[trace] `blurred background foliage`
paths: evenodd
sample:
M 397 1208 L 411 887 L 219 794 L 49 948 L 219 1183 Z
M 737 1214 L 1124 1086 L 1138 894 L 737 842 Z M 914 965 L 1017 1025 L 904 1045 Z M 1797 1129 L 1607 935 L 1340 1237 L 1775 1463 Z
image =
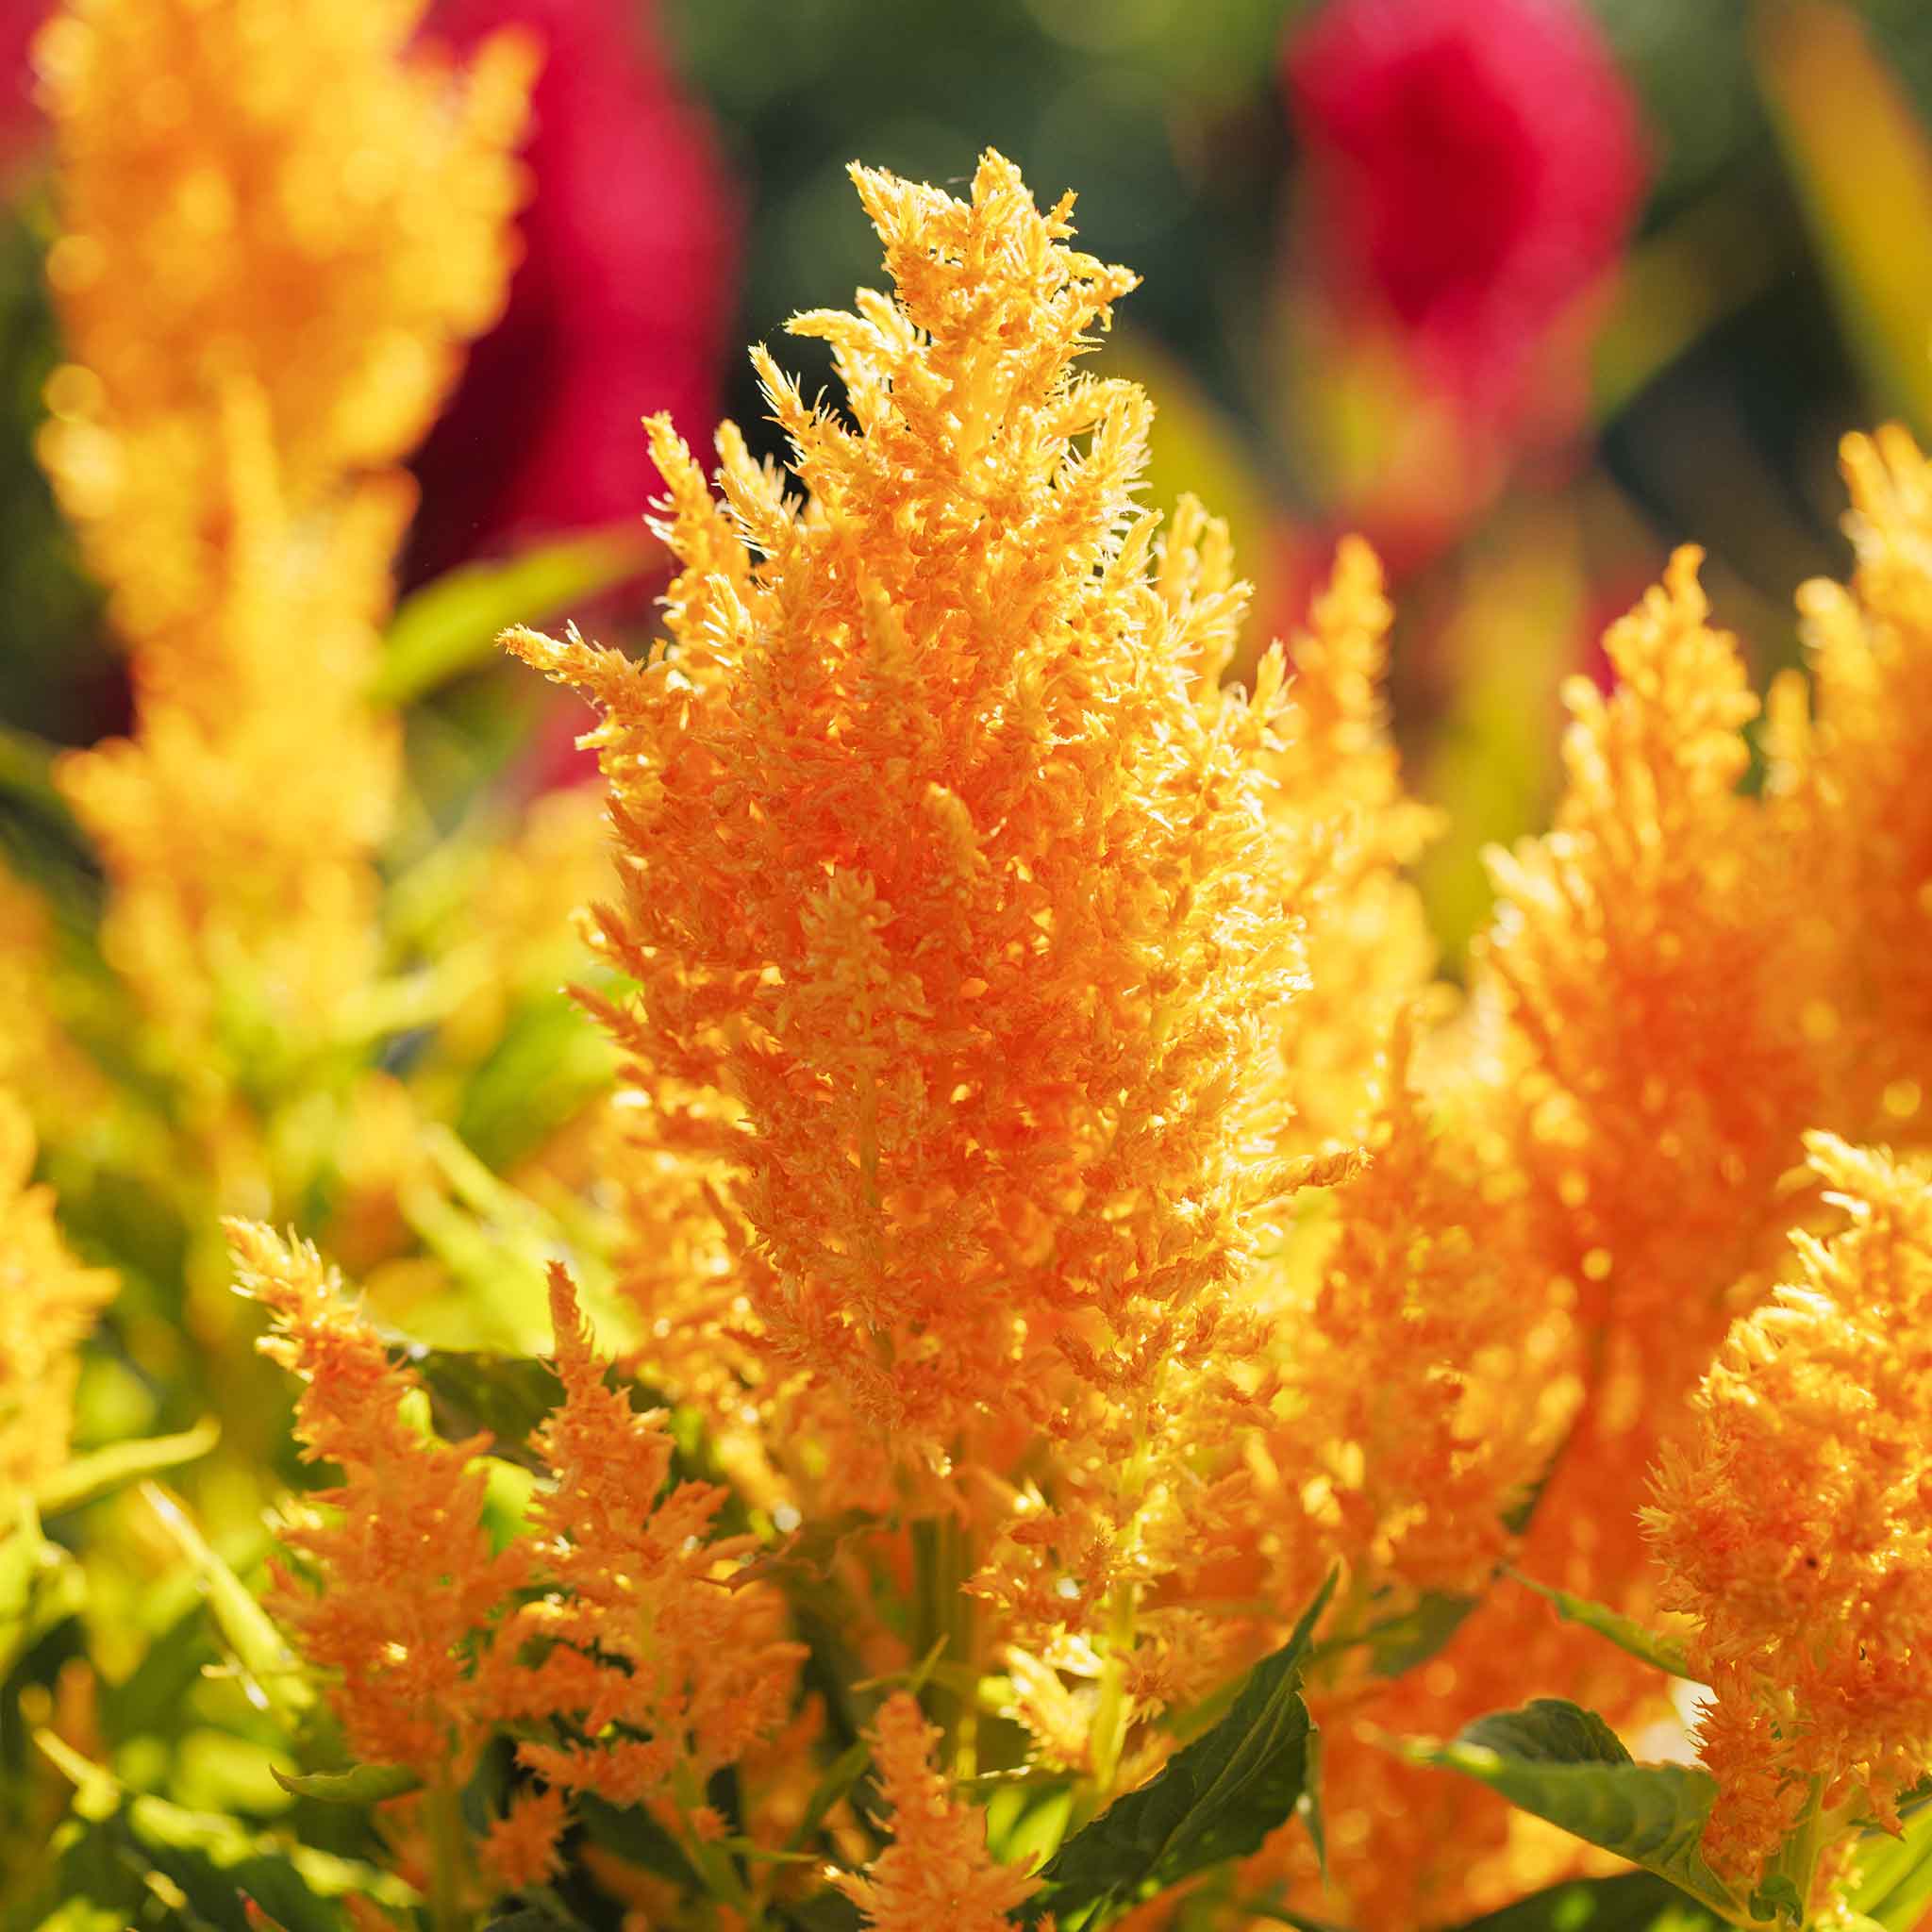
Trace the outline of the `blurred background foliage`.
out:
M 1537 825 L 1550 795 L 1563 676 L 1600 671 L 1593 637 L 1687 539 L 1707 547 L 1714 600 L 1764 673 L 1797 657 L 1793 587 L 1843 562 L 1835 447 L 1844 430 L 1894 415 L 1932 433 L 1932 9 L 1913 0 L 980 0 L 969 7 L 838 0 L 443 0 L 425 30 L 462 41 L 520 17 L 554 42 L 532 161 L 531 258 L 511 310 L 422 460 L 425 504 L 406 578 L 514 551 L 537 537 L 633 520 L 651 486 L 635 418 L 668 405 L 694 439 L 722 409 L 773 447 L 740 345 L 879 278 L 875 250 L 842 175 L 856 156 L 924 179 L 962 181 L 987 143 L 1011 154 L 1041 197 L 1076 187 L 1082 244 L 1142 273 L 1107 352 L 1157 396 L 1157 502 L 1191 488 L 1229 518 L 1259 603 L 1255 641 L 1294 624 L 1340 531 L 1363 528 L 1390 562 L 1399 606 L 1396 720 L 1422 790 L 1455 806 L 1456 833 L 1427 878 L 1451 965 L 1486 902 L 1478 848 Z M 30 776 L 37 744 L 84 742 L 125 722 L 115 654 L 33 459 L 44 382 L 60 355 L 38 271 L 52 223 L 24 51 L 38 6 L 5 0 L 0 54 L 14 75 L 0 157 L 8 192 L 0 258 L 0 768 Z M 480 668 L 418 705 L 412 739 L 430 802 L 512 775 L 518 790 L 571 777 L 568 721 L 529 715 L 530 687 Z M 605 635 L 644 631 L 649 603 L 639 593 L 602 605 Z M 783 348 L 811 388 L 826 367 L 817 342 Z

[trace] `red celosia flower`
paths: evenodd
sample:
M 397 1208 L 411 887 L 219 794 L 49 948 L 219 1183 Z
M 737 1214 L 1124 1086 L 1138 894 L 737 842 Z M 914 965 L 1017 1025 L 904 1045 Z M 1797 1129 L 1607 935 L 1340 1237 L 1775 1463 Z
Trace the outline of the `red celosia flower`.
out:
M 0 172 L 6 171 L 37 144 L 42 124 L 32 100 L 32 72 L 28 49 L 48 9 L 45 0 L 0 0 Z
M 429 32 L 466 49 L 507 24 L 534 31 L 545 52 L 533 100 L 533 133 L 524 152 L 535 191 L 521 221 L 525 253 L 503 321 L 473 351 L 463 381 L 415 463 L 425 501 L 413 539 L 408 575 L 426 577 L 485 548 L 537 532 L 580 527 L 640 515 L 658 484 L 636 425 L 643 414 L 668 410 L 687 435 L 708 439 L 732 296 L 736 211 L 708 121 L 682 94 L 661 51 L 643 34 L 631 0 L 442 0 L 429 18 Z
M 1613 260 L 1639 203 L 1644 177 L 1637 108 L 1594 25 L 1576 0 L 1336 0 L 1289 43 L 1284 75 L 1322 197 L 1323 245 L 1342 300 L 1383 308 L 1411 342 L 1431 379 L 1487 408 L 1505 401 L 1542 334 Z

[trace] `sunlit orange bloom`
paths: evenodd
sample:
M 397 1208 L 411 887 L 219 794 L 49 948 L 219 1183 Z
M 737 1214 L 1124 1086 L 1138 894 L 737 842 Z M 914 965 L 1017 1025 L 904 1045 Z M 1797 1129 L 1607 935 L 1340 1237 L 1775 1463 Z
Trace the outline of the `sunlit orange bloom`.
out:
M 566 1794 L 558 1788 L 520 1790 L 511 1799 L 506 1814 L 491 1822 L 480 1846 L 482 1860 L 498 1883 L 508 1891 L 542 1884 L 557 1874 L 561 1861 L 558 1840 L 566 1820 Z
M 1529 1057 L 1517 1080 L 1516 1152 L 1531 1177 L 1542 1275 L 1528 1291 L 1571 1300 L 1591 1348 L 1586 1401 L 1550 1479 L 1519 1560 L 1536 1577 L 1646 1615 L 1652 1578 L 1637 1517 L 1657 1447 L 1688 1422 L 1687 1400 L 1734 1313 L 1763 1292 L 1792 1203 L 1784 1186 L 1824 1097 L 1819 1069 L 1807 1044 L 1790 882 L 1765 813 L 1737 789 L 1749 758 L 1740 727 L 1757 711 L 1732 639 L 1709 627 L 1693 550 L 1674 557 L 1663 585 L 1605 639 L 1618 685 L 1607 698 L 1581 678 L 1565 690 L 1574 721 L 1564 748 L 1568 788 L 1552 832 L 1495 864 L 1500 905 L 1482 961 Z
M 1799 913 L 1814 952 L 1807 1024 L 1846 1086 L 1832 1117 L 1853 1139 L 1923 1137 L 1932 1082 L 1932 992 L 1917 964 L 1932 924 L 1932 807 L 1924 781 L 1932 700 L 1932 469 L 1905 429 L 1893 425 L 1873 438 L 1850 437 L 1841 453 L 1853 508 L 1845 525 L 1856 549 L 1857 570 L 1849 588 L 1824 581 L 1806 584 L 1798 597 L 1811 678 L 1790 672 L 1774 690 L 1770 709 L 1768 790 L 1786 841 L 1786 862 L 1803 885 Z
M 1304 1301 L 1291 1301 L 1283 1314 L 1291 1400 L 1286 1421 L 1264 1440 L 1272 1483 L 1285 1492 L 1274 1528 L 1283 1544 L 1284 1601 L 1307 1597 L 1334 1558 L 1343 1557 L 1363 1591 L 1393 1584 L 1407 1591 L 1480 1591 L 1512 1542 L 1505 1519 L 1526 1501 L 1562 1440 L 1581 1395 L 1574 1322 L 1561 1296 L 1537 1293 L 1541 1279 L 1524 1175 L 1483 1121 L 1439 1113 L 1417 1089 L 1410 1030 L 1396 1031 L 1389 1093 L 1369 1131 L 1370 1164 L 1334 1192 L 1332 1227 L 1318 1230 L 1317 1281 Z M 1307 1520 L 1298 1533 L 1285 1511 Z
M 465 74 L 413 42 L 425 0 L 72 0 L 43 32 L 35 51 L 58 151 L 61 230 L 48 266 L 71 363 L 53 377 L 44 457 L 130 641 L 204 656 L 192 638 L 226 569 L 227 521 L 219 403 L 236 390 L 259 394 L 285 493 L 299 514 L 333 494 L 342 478 L 393 466 L 421 437 L 459 368 L 462 345 L 498 314 L 514 256 L 509 220 L 523 189 L 513 158 L 535 50 L 506 36 L 487 44 Z
M 358 1000 L 375 960 L 374 849 L 390 825 L 398 736 L 370 702 L 394 551 L 414 501 L 399 468 L 458 371 L 463 343 L 497 313 L 512 264 L 517 142 L 533 52 L 511 39 L 490 42 L 463 74 L 411 42 L 424 8 L 408 0 L 342 7 L 326 0 L 71 0 L 42 35 L 37 52 L 58 153 L 60 229 L 48 266 L 70 359 L 50 380 L 42 454 L 131 652 L 137 724 L 131 738 L 65 760 L 58 779 L 103 851 L 112 887 L 103 947 L 140 997 L 222 1198 L 260 1210 L 275 1198 L 235 1094 L 272 1086 L 318 1043 L 370 1024 Z
M 115 1276 L 108 1271 L 84 1267 L 72 1256 L 56 1223 L 53 1191 L 31 1184 L 36 1141 L 25 1108 L 10 1092 L 0 1091 L 0 1494 L 17 1493 L 53 1474 L 67 1459 L 74 1391 L 78 1376 L 77 1348 L 116 1290 Z
M 1656 1584 L 1638 1516 L 1659 1443 L 1690 1425 L 1689 1399 L 1733 1314 L 1769 1286 L 1766 1266 L 1793 1205 L 1782 1187 L 1823 1091 L 1802 1026 L 1801 941 L 1765 813 L 1736 789 L 1749 757 L 1740 727 L 1756 710 L 1732 641 L 1709 627 L 1693 553 L 1678 553 L 1664 583 L 1606 640 L 1619 683 L 1607 697 L 1581 678 L 1568 686 L 1567 788 L 1552 832 L 1496 860 L 1498 912 L 1477 953 L 1468 1013 L 1416 1052 L 1426 1101 L 1393 1110 L 1374 1168 L 1336 1196 L 1337 1231 L 1312 1324 L 1325 1373 L 1308 1397 L 1307 1416 L 1332 1418 L 1310 1502 L 1368 1580 L 1478 1591 L 1488 1564 L 1506 1553 L 1531 1575 L 1647 1616 Z M 1330 1722 L 1331 1870 L 1358 1924 L 1379 1929 L 1457 1922 L 1557 1875 L 1575 1856 L 1463 1780 L 1444 1782 L 1388 1758 L 1378 1733 L 1450 1734 L 1485 1710 L 1540 1694 L 1574 1697 L 1628 1724 L 1661 1700 L 1662 1680 L 1521 1591 L 1494 1591 L 1438 1659 L 1392 1685 L 1341 1682 L 1316 1697 Z M 1498 1513 L 1537 1495 L 1527 1532 L 1504 1535 Z
M 1287 641 L 1291 677 L 1280 749 L 1271 764 L 1270 815 L 1279 836 L 1308 851 L 1307 984 L 1282 1034 L 1299 1142 L 1325 1152 L 1357 1146 L 1367 1138 L 1396 1017 L 1429 993 L 1437 956 L 1419 893 L 1405 875 L 1439 830 L 1441 813 L 1407 796 L 1390 730 L 1385 685 L 1391 613 L 1379 563 L 1367 543 L 1351 538 L 1339 546 L 1330 580 L 1314 601 L 1307 626 Z
M 453 1443 L 441 1441 L 409 1407 L 423 1399 L 415 1374 L 392 1363 L 378 1335 L 311 1246 L 284 1241 L 259 1225 L 230 1223 L 240 1286 L 269 1308 L 275 1324 L 261 1349 L 303 1382 L 294 1425 L 304 1459 L 340 1465 L 342 1479 L 285 1505 L 278 1532 L 296 1567 L 276 1566 L 269 1603 L 309 1661 L 329 1674 L 331 1703 L 352 1753 L 360 1759 L 412 1768 L 432 1785 L 460 1784 L 492 1718 L 477 1666 L 498 1612 L 527 1569 L 526 1552 L 517 1543 L 495 1555 L 482 1520 L 486 1477 L 476 1458 L 487 1439 Z
M 600 705 L 598 744 L 627 862 L 625 899 L 598 914 L 601 946 L 640 990 L 610 1020 L 667 1142 L 720 1158 L 771 1278 L 749 1278 L 771 1345 L 834 1381 L 912 1453 L 939 1454 L 998 1391 L 1146 1385 L 1167 1326 L 1212 1312 L 1214 1292 L 1239 1274 L 1265 1203 L 1287 1180 L 1248 1098 L 1297 962 L 1282 870 L 1266 837 L 1259 759 L 1280 687 L 1279 658 L 1269 659 L 1254 704 L 1191 691 L 1190 677 L 1219 617 L 1185 570 L 1148 578 L 1157 522 L 1132 506 L 1150 409 L 1134 386 L 1072 375 L 1072 363 L 1133 277 L 1069 249 L 1066 208 L 1040 214 L 1009 163 L 989 156 L 968 204 L 864 169 L 854 173 L 899 292 L 791 325 L 831 341 L 857 428 L 812 410 L 767 357 L 758 359 L 810 508 L 723 433 L 722 505 L 665 424 L 652 433 L 670 493 L 660 530 L 684 565 L 666 606 L 675 648 L 647 662 L 516 632 L 513 647 Z
M 536 1720 L 567 1713 L 587 1743 L 524 1742 L 519 1755 L 557 1788 L 595 1790 L 625 1805 L 674 1786 L 682 1802 L 777 1728 L 789 1712 L 802 1647 L 783 1638 L 783 1602 L 763 1585 L 732 1586 L 731 1572 L 754 1540 L 716 1537 L 713 1521 L 726 1495 L 715 1485 L 670 1479 L 675 1450 L 663 1412 L 637 1413 L 623 1390 L 609 1386 L 563 1269 L 551 1272 L 551 1304 L 564 1399 L 532 1439 L 553 1477 L 535 1506 L 534 1562 L 546 1594 L 517 1611 L 494 1669 L 495 1695 L 505 1713 Z M 528 1639 L 540 1640 L 541 1659 L 525 1666 L 510 1652 Z
M 892 1842 L 860 1874 L 831 1874 L 832 1883 L 857 1905 L 874 1932 L 931 1932 L 941 1925 L 953 1932 L 1007 1932 L 1009 1912 L 1039 1889 L 1025 1869 L 998 1865 L 986 1851 L 984 1813 L 955 1799 L 932 1761 L 939 1734 L 923 1720 L 916 1698 L 899 1690 L 881 1707 L 870 1734 L 880 1790 L 891 1812 Z M 1051 1932 L 1052 1916 L 1042 1921 L 1042 1932 Z
M 1703 1724 L 1706 1757 L 1723 1788 L 1706 1843 L 1718 1869 L 1751 1876 L 1798 1813 L 1813 1778 L 1826 1811 L 1852 1804 L 1895 1827 L 1895 1797 L 1932 1766 L 1932 1180 L 1924 1169 L 1818 1134 L 1809 1140 L 1810 1159 L 1849 1223 L 1828 1238 L 1796 1235 L 1797 1275 L 1732 1331 L 1698 1394 L 1694 1435 L 1665 1453 L 1646 1522 L 1663 1571 L 1666 1604 L 1697 1619 L 1690 1656 L 1710 1672 L 1717 1703 Z

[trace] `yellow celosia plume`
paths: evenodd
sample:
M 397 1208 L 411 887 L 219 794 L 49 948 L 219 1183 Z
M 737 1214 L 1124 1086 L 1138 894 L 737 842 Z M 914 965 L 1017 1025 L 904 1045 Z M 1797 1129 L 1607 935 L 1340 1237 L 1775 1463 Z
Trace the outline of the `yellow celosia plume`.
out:
M 42 457 L 131 650 L 137 722 L 132 738 L 65 760 L 58 777 L 104 855 L 112 887 L 103 946 L 147 1009 L 158 1058 L 181 1084 L 220 1198 L 260 1209 L 276 1198 L 238 1091 L 270 1092 L 305 1056 L 367 1024 L 357 1005 L 376 961 L 375 849 L 388 827 L 396 785 L 397 730 L 367 697 L 391 592 L 389 570 L 415 498 L 397 464 L 427 427 L 471 337 L 493 320 L 507 291 L 521 176 L 514 160 L 533 53 L 513 36 L 490 41 L 464 73 L 413 42 L 425 8 L 406 0 L 74 0 L 45 28 L 37 52 L 58 152 L 60 231 L 48 268 L 70 359 L 50 380 Z
M 36 1142 L 25 1109 L 10 1092 L 0 1091 L 0 1495 L 12 1498 L 56 1472 L 67 1458 L 74 1392 L 78 1375 L 77 1349 L 117 1286 L 112 1273 L 83 1266 L 72 1256 L 56 1224 L 52 1191 L 30 1185 Z
M 722 506 L 663 423 L 652 440 L 672 494 L 662 531 L 685 565 L 667 608 L 675 647 L 640 668 L 614 655 L 517 634 L 519 651 L 591 694 L 630 873 L 625 901 L 600 913 L 601 943 L 641 991 L 611 1021 L 670 1141 L 732 1163 L 738 1209 L 772 1269 L 756 1308 L 774 1346 L 839 1384 L 908 1449 L 941 1455 L 997 1390 L 1048 1406 L 1069 1369 L 1094 1388 L 1144 1386 L 1179 1319 L 1211 1319 L 1214 1292 L 1238 1275 L 1263 1205 L 1290 1177 L 1267 1158 L 1274 1120 L 1245 1111 L 1298 962 L 1281 871 L 1266 841 L 1258 763 L 1281 675 L 1276 659 L 1253 705 L 1190 689 L 1208 626 L 1188 575 L 1148 582 L 1156 522 L 1132 508 L 1148 409 L 1131 386 L 1072 375 L 1085 334 L 1133 280 L 1067 248 L 1065 209 L 1038 214 L 1010 165 L 989 157 L 969 205 L 862 170 L 856 176 L 899 285 L 898 299 L 793 325 L 832 341 L 858 429 L 809 410 L 768 359 L 759 366 L 812 502 L 802 509 L 724 434 Z
M 71 361 L 51 379 L 44 458 L 130 642 L 198 653 L 193 638 L 227 579 L 228 508 L 220 405 L 234 392 L 259 396 L 283 494 L 298 516 L 332 497 L 344 478 L 391 467 L 420 440 L 460 366 L 462 347 L 498 313 L 513 256 L 509 221 L 523 191 L 511 152 L 520 130 L 534 50 L 508 36 L 489 42 L 466 74 L 412 42 L 427 0 L 73 0 L 42 33 L 36 54 L 58 148 L 61 228 L 48 268 Z M 283 648 L 307 654 L 292 629 Z

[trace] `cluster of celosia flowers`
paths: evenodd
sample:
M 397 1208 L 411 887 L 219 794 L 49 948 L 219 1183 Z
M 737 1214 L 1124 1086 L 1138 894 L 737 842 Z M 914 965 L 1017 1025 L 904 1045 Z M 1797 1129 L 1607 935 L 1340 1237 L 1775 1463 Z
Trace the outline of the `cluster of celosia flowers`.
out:
M 1689 1654 L 1715 1692 L 1700 1722 L 1700 1752 L 1721 1787 L 1707 1843 L 1715 1863 L 1754 1874 L 1807 1811 L 1873 1818 L 1896 1832 L 1900 1793 L 1921 1781 L 1932 1752 L 1932 1175 L 1821 1135 L 1810 1158 L 1849 1224 L 1827 1238 L 1798 1235 L 1799 1277 L 1734 1328 L 1698 1394 L 1692 1435 L 1665 1457 L 1649 1520 L 1667 1579 L 1665 1605 L 1697 1619 Z
M 292 1247 L 260 1227 L 238 1223 L 232 1232 L 241 1281 L 275 1317 L 266 1352 L 304 1381 L 293 1429 L 306 1458 L 334 1464 L 342 1478 L 285 1513 L 281 1537 L 308 1582 L 280 1572 L 269 1601 L 309 1659 L 330 1674 L 344 1740 L 358 1757 L 408 1773 L 426 1789 L 404 1823 L 428 1838 L 440 1830 L 495 1726 L 522 1726 L 519 1758 L 543 1781 L 518 1793 L 487 1828 L 477 1851 L 496 1888 L 516 1890 L 551 1873 L 570 1795 L 589 1790 L 627 1805 L 659 1798 L 703 1842 L 702 1794 L 708 1779 L 778 1729 L 791 1703 L 798 1648 L 777 1636 L 782 1608 L 760 1585 L 729 1586 L 743 1542 L 709 1536 L 724 1492 L 700 1481 L 668 1483 L 675 1453 L 662 1412 L 637 1413 L 591 1347 L 567 1274 L 556 1269 L 550 1290 L 560 1399 L 529 1444 L 548 1476 L 525 1535 L 496 1549 L 485 1523 L 484 1438 L 445 1443 L 428 1428 L 418 1377 L 391 1361 L 379 1336 L 310 1247 Z M 491 1894 L 471 1877 L 453 1888 L 482 1906 Z
M 1496 1577 L 1505 1563 L 1626 1621 L 1689 1612 L 1688 1667 L 1708 1674 L 1709 1862 L 1747 1898 L 1790 1844 L 1889 1825 L 1927 1766 L 1928 1191 L 1918 1170 L 1932 1008 L 1916 958 L 1932 886 L 1932 810 L 1919 783 L 1932 703 L 1932 484 L 1905 439 L 1852 446 L 1859 578 L 1807 593 L 1817 698 L 1777 693 L 1761 794 L 1742 791 L 1755 700 L 1685 553 L 1607 642 L 1615 689 L 1576 682 L 1556 826 L 1495 864 L 1499 905 L 1464 988 L 1441 985 L 1408 868 L 1438 821 L 1403 791 L 1380 692 L 1390 615 L 1373 556 L 1347 544 L 1306 627 L 1228 686 L 1244 605 L 1224 529 L 1190 499 L 1167 522 L 1137 501 L 1152 410 L 1138 387 L 1078 368 L 1134 277 L 1074 249 L 1069 201 L 1041 211 L 1008 161 L 986 155 L 965 198 L 855 169 L 894 289 L 792 325 L 831 344 L 842 414 L 757 357 L 800 494 L 726 425 L 715 481 L 660 417 L 666 636 L 639 656 L 516 630 L 513 650 L 591 698 L 615 866 L 587 924 L 604 979 L 584 1000 L 624 1056 L 613 1091 L 518 1140 L 516 1186 L 478 1159 L 481 1077 L 547 972 L 591 857 L 589 816 L 559 801 L 503 857 L 464 830 L 382 900 L 376 858 L 399 785 L 398 733 L 370 686 L 408 491 L 399 466 L 504 289 L 525 55 L 495 42 L 460 76 L 408 40 L 419 8 L 275 0 L 310 71 L 265 52 L 250 8 L 192 0 L 83 0 L 45 42 L 68 225 L 51 264 L 71 333 L 46 453 L 135 655 L 136 735 L 73 762 L 66 788 L 107 860 L 106 959 L 149 1021 L 163 1093 L 126 1099 L 146 1186 L 181 1163 L 187 1248 L 240 1206 L 232 1245 L 325 1484 L 285 1505 L 267 1609 L 326 1693 L 335 1731 L 286 1736 L 304 1795 L 379 1803 L 381 1854 L 442 1932 L 519 1894 L 538 1911 L 633 1911 L 636 1925 L 931 1927 L 1346 1920 L 1368 1932 L 1451 1924 L 1577 1867 L 1576 1841 L 1388 1748 L 1532 1697 L 1573 1697 L 1629 1724 L 1667 1708 L 1659 1672 Z M 60 1244 L 25 1127 L 0 1104 L 0 1474 L 38 1495 L 63 1457 L 75 1347 L 110 1285 Z M 58 1103 L 95 1077 L 53 995 L 54 931 L 35 908 L 0 932 L 0 1076 L 32 1097 L 64 1180 L 90 1144 Z M 323 1247 L 368 1273 L 384 1320 L 430 1311 L 466 1342 L 549 1321 L 542 1365 L 408 1348 L 340 1287 Z M 163 265 L 148 316 L 107 294 L 148 248 Z M 516 1421 L 448 1424 L 450 1377 Z M 378 978 L 385 950 L 429 965 L 413 1001 Z

